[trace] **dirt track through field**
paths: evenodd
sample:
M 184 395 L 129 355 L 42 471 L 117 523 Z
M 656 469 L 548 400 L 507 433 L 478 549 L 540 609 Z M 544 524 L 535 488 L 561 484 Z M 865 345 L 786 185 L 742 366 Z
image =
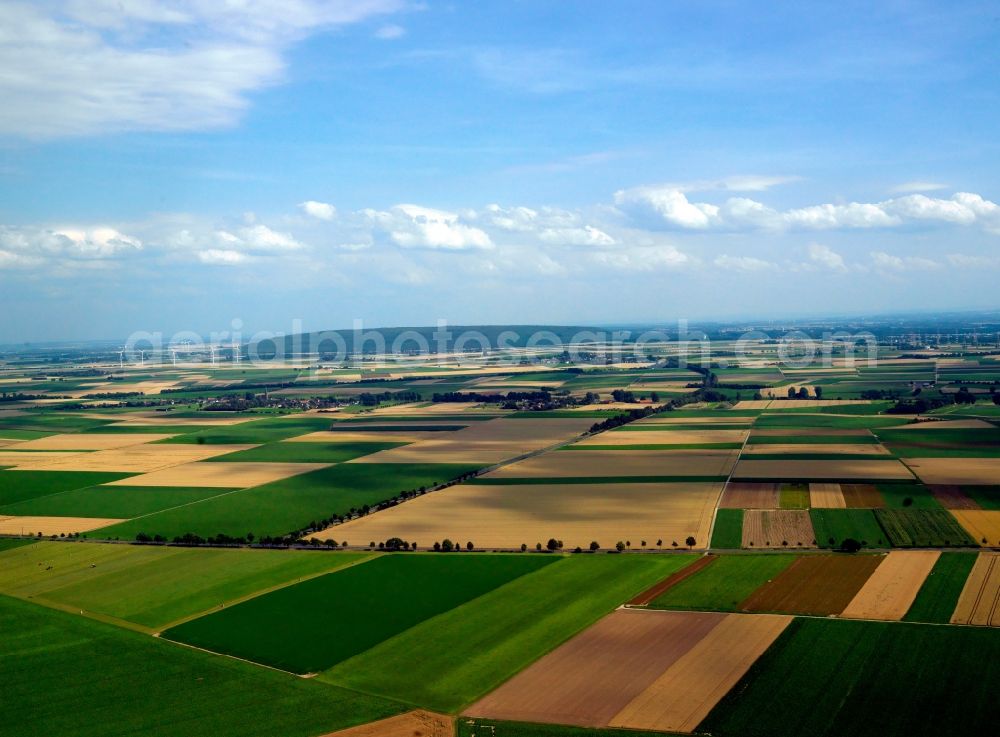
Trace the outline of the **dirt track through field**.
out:
M 717 613 L 667 612 L 620 608 L 532 665 L 469 708 L 465 713 L 470 716 L 519 721 L 565 724 L 587 727 L 603 727 L 727 616 Z
M 823 616 L 838 614 L 848 605 L 881 562 L 881 556 L 865 555 L 809 555 L 798 558 L 776 578 L 762 586 L 741 604 L 742 611 L 761 612 L 782 612 Z
M 831 509 L 846 508 L 846 501 L 840 484 L 832 483 L 809 483 L 810 505 L 813 508 L 824 509 Z
M 841 614 L 845 618 L 897 621 L 903 618 L 912 604 L 925 580 L 932 570 L 940 555 L 940 551 L 893 551 L 888 554 Z
M 980 553 L 964 586 L 955 610 L 950 621 L 954 624 L 966 624 L 992 626 L 1000 626 L 1000 553 Z
M 731 482 L 726 485 L 719 508 L 736 509 L 776 509 L 780 508 L 779 485 L 775 483 L 761 482 Z
M 454 733 L 453 717 L 422 710 L 416 710 L 388 718 L 328 734 L 322 737 L 452 737 Z
M 656 584 L 627 602 L 628 606 L 645 606 L 669 589 L 702 570 L 718 559 L 716 555 L 705 555 L 692 564 L 672 574 L 662 581 Z
M 754 549 L 816 547 L 815 536 L 808 510 L 747 510 L 744 516 L 742 532 L 742 547 Z
M 719 701 L 742 677 L 792 621 L 791 616 L 728 614 L 725 619 L 610 720 L 610 726 L 640 729 L 686 732 L 692 732 Z

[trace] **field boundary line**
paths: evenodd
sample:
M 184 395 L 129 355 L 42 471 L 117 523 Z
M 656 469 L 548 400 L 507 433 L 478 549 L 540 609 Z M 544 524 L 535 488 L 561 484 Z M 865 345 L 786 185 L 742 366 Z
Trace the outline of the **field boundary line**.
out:
M 80 608 L 80 607 L 55 601 L 42 596 L 28 596 L 10 593 L 4 595 L 77 616 L 83 616 L 90 619 L 114 626 L 152 636 L 154 629 L 133 622 L 109 615 Z

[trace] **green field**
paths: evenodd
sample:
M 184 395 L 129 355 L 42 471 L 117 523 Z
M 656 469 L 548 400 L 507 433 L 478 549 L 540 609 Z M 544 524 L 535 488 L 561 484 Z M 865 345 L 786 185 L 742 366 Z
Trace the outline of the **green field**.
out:
M 92 472 L 43 471 L 0 471 L 0 505 L 4 506 L 15 503 L 75 489 L 87 487 L 127 478 L 131 474 Z
M 932 429 L 881 431 L 877 433 L 881 441 L 896 455 L 902 457 L 979 457 L 1000 455 L 1000 429 L 948 429 L 944 430 Z
M 878 442 L 874 436 L 868 435 L 835 435 L 821 434 L 821 428 L 806 428 L 816 433 L 792 436 L 775 436 L 755 434 L 751 433 L 750 442 L 755 445 L 778 444 L 782 445 L 789 444 L 834 444 L 839 445 L 843 444 L 870 445 Z M 823 418 L 816 418 L 820 423 Z
M 976 560 L 977 555 L 973 553 L 946 552 L 941 554 L 906 615 L 904 621 L 937 623 L 942 624 L 949 623 L 967 578 Z
M 663 609 L 737 611 L 740 604 L 760 586 L 778 575 L 793 563 L 797 556 L 782 554 L 742 554 L 719 556 L 713 563 L 669 589 L 651 603 L 650 608 Z
M 0 538 L 0 553 L 28 545 L 33 544 L 36 540 L 28 538 Z
M 358 654 L 423 621 L 458 606 L 516 578 L 559 560 L 555 557 L 456 553 L 385 555 L 367 563 L 290 586 L 188 622 L 164 632 L 165 637 L 226 654 L 230 654 L 297 673 L 318 672 Z
M 405 708 L 382 698 L 354 693 L 335 686 L 304 680 L 242 662 L 188 649 L 144 635 L 0 595 L 0 671 L 5 709 L 2 732 L 13 735 L 71 734 L 83 737 L 105 737 L 110 734 L 138 734 L 163 737 L 248 737 L 252 735 L 281 735 L 285 737 L 311 737 L 401 712 Z
M 913 483 L 895 483 L 893 484 L 876 484 L 877 488 L 884 499 L 888 508 L 913 509 L 941 509 L 941 505 L 927 487 L 921 484 Z
M 874 512 L 879 522 L 884 529 L 894 547 L 928 547 L 977 546 L 977 544 L 951 514 L 945 510 L 878 509 Z
M 1000 631 L 994 629 L 798 618 L 696 729 L 720 737 L 773 737 L 777 735 L 808 735 L 812 737 L 933 737 L 981 734 L 1000 719 L 1000 701 L 995 697 L 1000 686 Z
M 780 508 L 785 509 L 808 509 L 810 505 L 809 485 L 804 483 L 781 483 L 779 493 L 779 500 Z
M 711 548 L 738 549 L 742 547 L 742 530 L 744 510 L 740 509 L 720 509 L 716 511 L 715 523 L 712 535 Z
M 755 428 L 809 428 L 814 432 L 821 435 L 820 427 L 832 428 L 869 429 L 897 426 L 906 422 L 897 417 L 862 415 L 852 416 L 846 416 L 826 414 L 767 414 L 758 418 L 754 425 Z
M 406 443 L 389 442 L 274 442 L 268 444 L 208 459 L 215 462 L 288 462 L 311 463 L 337 463 L 401 445 Z
M 476 477 L 464 482 L 469 484 L 488 485 L 536 485 L 543 483 L 547 485 L 554 484 L 606 484 L 629 483 L 650 483 L 709 482 L 714 483 L 727 481 L 727 476 L 605 476 L 583 477 L 520 477 Z
M 814 528 L 816 541 L 820 548 L 838 547 L 847 537 L 860 541 L 864 547 L 889 547 L 889 539 L 871 510 L 867 509 L 822 509 L 812 508 L 809 513 Z
M 140 532 L 159 534 L 171 539 L 189 532 L 207 536 L 223 533 L 234 537 L 254 533 L 257 537 L 282 536 L 335 514 L 347 514 L 351 508 L 361 509 L 365 505 L 373 506 L 404 491 L 443 482 L 475 470 L 476 466 L 453 464 L 373 464 L 336 465 L 234 493 L 217 496 L 202 502 L 161 512 L 89 533 L 90 537 L 132 539 Z
M 79 517 L 91 517 L 117 519 L 133 518 L 167 509 L 197 502 L 225 493 L 232 490 L 219 488 L 194 488 L 105 486 L 94 486 L 52 494 L 0 507 L 0 514 Z
M 742 443 L 694 443 L 692 444 L 645 444 L 623 445 L 594 445 L 594 444 L 566 446 L 558 450 L 565 451 L 595 451 L 599 450 L 608 451 L 643 450 L 683 450 L 700 449 L 733 450 L 742 448 Z
M 115 618 L 153 629 L 216 608 L 260 591 L 340 568 L 367 559 L 368 554 L 343 552 L 231 549 L 205 549 L 150 546 L 39 542 L 33 546 L 0 553 L 0 592 L 87 611 L 92 614 Z
M 964 486 L 961 490 L 979 504 L 983 509 L 992 510 L 996 510 L 1000 509 L 1000 486 Z
M 467 705 L 636 594 L 696 559 L 693 555 L 676 555 L 644 556 L 583 555 L 558 559 L 554 564 L 517 579 L 463 605 L 431 618 L 334 667 L 318 678 L 442 711 L 455 711 Z

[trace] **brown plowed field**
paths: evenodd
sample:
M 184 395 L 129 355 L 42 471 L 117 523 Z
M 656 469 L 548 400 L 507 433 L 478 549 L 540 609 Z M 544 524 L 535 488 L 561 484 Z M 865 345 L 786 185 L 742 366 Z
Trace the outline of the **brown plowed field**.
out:
M 950 621 L 954 624 L 965 624 L 995 626 L 1000 626 L 1000 553 L 980 553 L 961 593 L 958 603 Z
M 719 701 L 742 677 L 792 621 L 791 616 L 730 614 L 645 690 L 610 720 L 610 726 L 638 729 L 685 732 L 692 732 Z
M 505 466 L 484 475 L 484 478 L 501 477 L 521 478 L 580 477 L 669 476 L 728 476 L 738 455 L 737 450 L 629 450 L 599 451 L 582 450 L 578 451 L 553 451 Z
M 538 661 L 466 710 L 468 716 L 531 722 L 566 724 L 588 727 L 603 727 L 727 616 L 719 613 L 673 612 L 619 609 Z
M 692 564 L 672 574 L 662 581 L 656 584 L 627 602 L 631 606 L 645 606 L 669 589 L 713 563 L 718 557 L 714 555 L 705 555 Z
M 941 458 L 907 458 L 906 463 L 921 481 L 930 485 L 994 485 L 1000 477 L 1000 457 L 966 458 L 943 457 Z
M 785 547 L 782 543 L 787 542 L 787 548 L 806 547 L 816 547 L 814 530 L 807 510 L 748 510 L 744 516 L 742 532 L 742 548 L 780 548 Z
M 810 505 L 813 508 L 820 508 L 833 509 L 846 507 L 846 501 L 840 484 L 832 483 L 809 483 Z
M 776 509 L 780 508 L 779 497 L 779 485 L 774 483 L 736 482 L 729 482 L 725 487 L 719 508 L 738 509 Z
M 850 603 L 840 615 L 845 618 L 868 619 L 895 621 L 901 620 L 911 606 L 924 582 L 940 556 L 940 551 L 894 551 L 889 553 Z
M 950 510 L 972 510 L 981 509 L 980 505 L 974 500 L 963 492 L 960 487 L 953 485 L 930 485 L 929 488 L 932 494 L 943 507 Z
M 841 613 L 853 599 L 864 584 L 882 561 L 882 556 L 866 555 L 808 555 L 799 558 L 773 580 L 763 585 L 742 603 L 743 611 L 770 612 L 783 612 L 824 616 Z
M 870 484 L 841 484 L 841 489 L 845 502 L 847 508 L 884 508 L 886 505 L 885 499 L 874 485 Z
M 841 437 L 872 436 L 870 432 L 866 429 L 836 428 L 818 427 L 816 428 L 767 428 L 755 429 L 751 431 L 751 441 L 757 437 L 797 437 L 804 434 Z
M 454 733 L 453 719 L 448 716 L 421 710 L 417 710 L 385 719 L 332 733 L 323 737 L 451 737 Z
M 748 460 L 744 458 L 738 463 L 733 476 L 743 480 L 828 480 L 846 481 L 857 480 L 912 480 L 912 475 L 905 465 L 894 459 L 876 460 L 860 459 L 828 460 Z M 958 459 L 963 461 L 971 459 Z

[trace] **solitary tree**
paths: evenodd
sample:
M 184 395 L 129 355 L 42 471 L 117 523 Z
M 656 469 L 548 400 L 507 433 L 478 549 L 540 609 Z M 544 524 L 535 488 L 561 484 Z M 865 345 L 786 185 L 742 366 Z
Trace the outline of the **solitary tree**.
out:
M 596 541 L 591 541 L 589 548 L 591 551 L 595 551 L 595 552 L 600 549 L 600 544 Z
M 624 542 L 620 541 L 618 541 L 615 546 L 617 551 L 621 552 L 625 550 L 625 546 Z
M 474 549 L 474 545 L 472 541 L 468 541 L 466 545 L 467 550 L 469 551 L 473 551 Z
M 690 548 L 693 548 L 696 543 L 696 539 L 692 536 L 688 536 L 685 541 L 686 545 Z

